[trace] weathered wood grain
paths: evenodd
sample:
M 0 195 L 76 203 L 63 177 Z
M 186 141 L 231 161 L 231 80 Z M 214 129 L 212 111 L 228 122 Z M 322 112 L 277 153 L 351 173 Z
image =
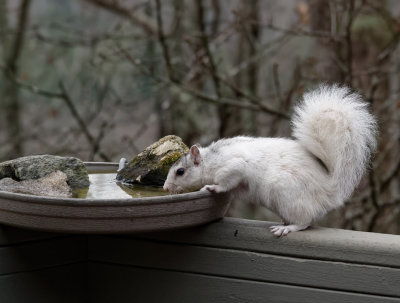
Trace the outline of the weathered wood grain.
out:
M 315 227 L 305 231 L 290 234 L 283 238 L 275 238 L 267 228 L 273 223 L 230 218 L 225 219 L 203 226 L 165 232 L 130 235 L 98 236 L 88 235 L 76 236 L 29 231 L 0 226 L 0 302 L 132 302 L 325 302 L 400 302 L 400 236 L 350 231 Z M 87 205 L 85 211 L 95 206 L 98 215 L 91 213 L 86 215 L 85 220 L 93 220 L 94 231 L 104 230 L 109 231 L 111 226 L 126 226 L 135 221 L 135 216 L 124 218 L 132 221 L 123 223 L 117 213 L 112 211 L 107 215 L 108 204 L 104 201 L 98 205 Z M 75 227 L 77 231 L 86 228 L 85 233 L 90 232 L 78 216 L 74 217 L 77 205 L 67 203 L 62 206 L 67 211 L 58 213 L 54 209 L 45 216 L 35 219 L 34 224 L 38 227 L 53 219 Z M 163 219 L 149 215 L 144 217 L 149 224 L 161 224 Z M 168 219 L 175 224 L 183 220 L 178 211 Z M 18 212 L 21 220 L 32 220 L 29 213 Z M 35 207 L 51 202 L 36 201 Z M 6 215 L 11 216 L 19 210 L 13 209 Z M 195 213 L 204 206 L 200 204 L 188 207 L 198 207 Z M 161 205 L 159 209 L 167 210 L 168 205 Z M 0 217 L 4 211 L 0 209 Z
M 142 235 L 143 238 L 154 239 L 173 243 L 192 244 L 200 246 L 215 247 L 275 254 L 285 256 L 291 256 L 312 259 L 340 261 L 352 263 L 394 267 L 400 268 L 400 235 L 382 234 L 316 227 L 304 231 L 292 233 L 285 237 L 277 238 L 269 232 L 269 226 L 275 223 L 234 218 L 225 218 L 214 223 L 198 228 L 193 228 L 168 232 Z
M 336 303 L 355 303 L 400 302 L 400 298 L 394 298 L 313 288 L 245 280 L 170 271 L 160 270 L 95 263 L 89 263 L 89 301 L 98 303 L 113 302 L 128 302 L 132 301 L 139 302 L 188 302 L 192 303 L 201 302 L 215 303 L 236 302 L 263 302 L 285 302 L 308 303 L 313 302 Z
M 394 296 L 400 297 L 400 269 L 384 267 L 298 258 L 236 250 L 166 243 L 133 239 L 122 239 L 114 237 L 91 237 L 89 241 L 89 258 L 93 261 L 160 269 L 196 273 L 206 275 L 236 278 L 248 280 L 278 283 L 282 284 L 306 286 L 316 288 L 332 289 L 353 292 Z

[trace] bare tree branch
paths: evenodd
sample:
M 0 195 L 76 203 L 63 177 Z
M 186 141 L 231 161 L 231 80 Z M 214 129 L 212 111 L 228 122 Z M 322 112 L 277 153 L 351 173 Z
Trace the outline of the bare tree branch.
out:
M 279 116 L 288 120 L 289 116 L 285 113 L 280 112 L 271 109 L 265 105 L 257 102 L 251 104 L 243 102 L 239 102 L 228 98 L 216 98 L 199 92 L 188 87 L 181 83 L 172 82 L 171 80 L 164 78 L 155 75 L 146 68 L 139 60 L 134 58 L 124 49 L 119 46 L 118 45 L 118 49 L 125 57 L 131 63 L 142 73 L 152 78 L 158 82 L 169 86 L 173 86 L 183 92 L 188 94 L 197 99 L 207 102 L 215 104 L 223 104 L 242 108 L 257 111 L 262 111 L 266 113 Z
M 198 27 L 199 25 L 201 43 L 208 61 L 209 70 L 214 83 L 215 89 L 216 94 L 218 98 L 221 98 L 221 94 L 219 80 L 217 76 L 218 73 L 217 70 L 216 64 L 210 49 L 209 44 L 208 35 L 207 37 L 206 30 L 204 20 L 204 15 L 203 0 L 196 0 L 196 5 L 198 16 L 197 15 L 198 21 Z
M 160 43 L 162 50 L 163 54 L 167 72 L 169 77 L 172 82 L 176 82 L 177 81 L 175 78 L 171 62 L 170 54 L 164 33 L 163 27 L 164 27 L 162 19 L 161 4 L 160 0 L 155 0 L 156 6 L 156 13 L 157 25 L 158 39 Z
M 9 140 L 12 145 L 12 153 L 17 156 L 22 155 L 22 141 L 18 140 L 21 132 L 20 111 L 20 102 L 18 89 L 13 82 L 5 81 L 3 96 L 2 109 L 6 117 L 9 135 L 8 133 Z M 19 69 L 18 65 L 22 50 L 25 32 L 27 26 L 30 3 L 30 0 L 23 0 L 18 14 L 17 27 L 14 39 L 5 39 L 10 42 L 10 46 L 7 42 L 4 47 L 5 67 L 6 71 L 14 77 L 17 77 Z M 2 19 L 3 26 L 7 26 L 7 21 Z M 5 20 L 5 16 L 0 18 Z M 5 14 L 5 12 L 1 12 L 0 14 Z M 1 5 L 5 8 L 5 4 Z
M 134 23 L 138 25 L 148 34 L 152 37 L 157 37 L 158 33 L 155 25 L 152 20 L 148 18 L 145 14 L 140 13 L 136 11 L 133 12 L 125 7 L 119 4 L 118 1 L 110 0 L 84 0 L 84 1 L 95 5 L 103 8 L 109 11 L 119 15 L 124 18 L 128 19 Z
M 25 82 L 17 78 L 11 73 L 6 71 L 4 67 L 0 65 L 0 69 L 5 71 L 10 80 L 20 87 L 26 89 L 35 94 L 51 98 L 55 98 L 63 100 L 66 104 L 75 120 L 76 120 L 87 140 L 92 148 L 92 153 L 93 155 L 98 152 L 100 157 L 105 161 L 111 161 L 111 159 L 104 153 L 100 151 L 99 143 L 103 136 L 101 133 L 104 129 L 100 129 L 100 133 L 97 139 L 93 137 L 88 128 L 84 120 L 80 115 L 73 102 L 63 83 L 60 81 L 59 86 L 61 92 L 54 92 L 45 90 L 38 87 Z
M 347 71 L 347 81 L 346 81 L 349 86 L 352 87 L 353 75 L 353 57 L 352 36 L 352 26 L 354 19 L 354 0 L 349 0 L 348 3 L 349 7 L 347 13 L 348 11 L 348 20 L 346 26 L 346 31 L 345 38 L 347 49 L 346 63 Z

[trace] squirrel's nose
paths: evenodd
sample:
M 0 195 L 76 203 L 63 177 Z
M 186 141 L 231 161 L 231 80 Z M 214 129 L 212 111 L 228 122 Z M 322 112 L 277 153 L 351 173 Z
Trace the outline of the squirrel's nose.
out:
M 168 187 L 165 183 L 163 187 L 163 188 L 165 191 L 169 191 L 168 188 Z

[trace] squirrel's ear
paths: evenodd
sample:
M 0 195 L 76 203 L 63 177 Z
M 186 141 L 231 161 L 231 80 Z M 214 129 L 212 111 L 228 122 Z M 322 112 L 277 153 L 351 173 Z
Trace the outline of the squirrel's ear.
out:
M 191 158 L 193 161 L 195 165 L 201 164 L 200 163 L 200 159 L 201 159 L 199 147 L 197 145 L 193 145 L 190 149 L 190 154 Z

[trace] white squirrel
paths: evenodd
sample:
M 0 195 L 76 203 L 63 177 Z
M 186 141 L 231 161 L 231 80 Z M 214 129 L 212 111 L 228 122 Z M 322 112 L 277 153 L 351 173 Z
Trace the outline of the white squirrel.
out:
M 183 156 L 171 167 L 163 188 L 173 193 L 197 190 L 207 190 L 214 193 L 230 192 L 239 200 L 264 206 L 283 218 L 284 225 L 271 226 L 271 232 L 278 236 L 305 229 L 315 220 L 321 217 L 331 210 L 340 207 L 348 199 L 359 182 L 368 164 L 371 154 L 376 147 L 377 122 L 367 109 L 367 105 L 358 94 L 351 92 L 348 88 L 335 85 L 321 87 L 304 95 L 303 100 L 296 108 L 292 119 L 293 133 L 295 140 L 282 138 L 257 138 L 241 136 L 219 140 L 206 147 L 192 146 L 189 153 Z

